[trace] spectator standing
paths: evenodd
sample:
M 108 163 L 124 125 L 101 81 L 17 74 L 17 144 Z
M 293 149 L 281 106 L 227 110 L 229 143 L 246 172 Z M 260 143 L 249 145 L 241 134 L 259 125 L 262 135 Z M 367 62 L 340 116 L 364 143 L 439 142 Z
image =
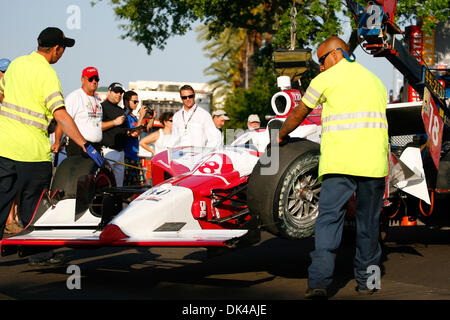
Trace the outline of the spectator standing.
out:
M 253 131 L 260 128 L 260 124 L 261 122 L 259 116 L 256 114 L 250 114 L 248 118 L 247 127 L 248 127 L 248 131 Z
M 71 47 L 75 44 L 75 40 L 65 37 L 64 33 L 58 28 L 50 27 L 43 30 L 38 37 L 38 50 L 29 55 L 20 57 L 11 62 L 5 75 L 0 83 L 0 101 L 2 105 L 0 112 L 0 239 L 3 235 L 5 223 L 15 196 L 19 193 L 19 216 L 23 226 L 27 226 L 31 220 L 42 192 L 49 189 L 52 173 L 52 160 L 48 130 L 51 119 L 55 119 L 65 133 L 86 151 L 100 166 L 103 160 L 86 141 L 79 131 L 75 123 L 65 109 L 65 104 L 59 79 L 51 64 L 57 63 L 64 53 L 67 46 Z M 50 252 L 48 257 L 41 257 L 44 261 L 35 260 L 29 262 L 36 263 L 60 264 L 64 259 Z
M 174 139 L 174 146 L 179 147 L 217 147 L 222 144 L 211 116 L 207 111 L 198 106 L 195 102 L 195 90 L 189 85 L 185 85 L 180 88 L 180 96 L 184 106 L 174 114 L 172 132 Z
M 217 132 L 219 136 L 222 146 L 223 144 L 224 139 L 223 126 L 225 125 L 226 121 L 229 121 L 230 119 L 227 114 L 224 110 L 217 110 L 212 113 L 212 115 L 213 121 L 217 129 Z
M 319 45 L 317 53 L 321 73 L 312 80 L 298 107 L 294 108 L 279 132 L 279 142 L 284 141 L 289 133 L 293 131 L 317 105 L 322 104 L 322 125 L 321 156 L 319 164 L 319 177 L 322 181 L 318 216 L 315 229 L 315 249 L 311 254 L 312 262 L 309 268 L 307 298 L 327 297 L 327 290 L 332 281 L 334 271 L 336 251 L 340 245 L 347 202 L 356 191 L 356 222 L 357 226 L 356 249 L 354 260 L 354 274 L 357 284 L 356 290 L 361 294 L 370 294 L 374 292 L 367 287 L 367 281 L 370 276 L 368 266 L 379 266 L 381 254 L 379 240 L 379 220 L 385 187 L 385 177 L 388 173 L 388 126 L 386 118 L 387 90 L 381 81 L 372 73 L 349 57 L 347 45 L 343 40 L 337 37 L 331 37 Z
M 166 112 L 161 115 L 159 121 L 163 124 L 163 128 L 160 129 L 141 139 L 139 145 L 154 155 L 161 152 L 166 150 L 171 144 L 170 140 L 171 138 L 173 118 L 173 112 Z M 154 143 L 155 149 L 151 148 L 148 144 Z
M 66 105 L 66 109 L 69 114 L 74 120 L 81 133 L 88 142 L 99 152 L 101 151 L 102 131 L 102 123 L 103 113 L 101 104 L 96 92 L 100 80 L 98 70 L 94 67 L 87 67 L 82 71 L 81 80 L 81 88 L 70 93 L 65 99 Z M 71 156 L 84 154 L 82 148 L 76 144 L 73 140 L 69 138 L 66 148 L 66 155 Z M 60 149 L 62 133 L 61 127 L 57 126 L 55 130 L 55 141 L 52 147 L 52 151 L 56 153 Z
M 145 180 L 144 174 L 142 170 L 137 169 L 141 163 L 138 155 L 139 147 L 139 136 L 143 130 L 140 127 L 146 114 L 146 108 L 140 108 L 139 113 L 139 118 L 134 114 L 139 104 L 138 94 L 133 91 L 126 91 L 123 96 L 123 101 L 125 109 L 127 127 L 129 130 L 129 135 L 127 139 L 124 151 L 125 153 L 125 164 L 130 165 L 125 167 L 124 185 L 140 185 L 144 184 Z
M 114 82 L 108 87 L 107 98 L 102 104 L 103 114 L 102 127 L 103 133 L 102 144 L 104 157 L 113 161 L 108 161 L 114 173 L 117 187 L 123 186 L 124 176 L 124 150 L 128 136 L 127 133 L 128 130 L 126 120 L 125 111 L 119 104 L 125 91 L 120 83 Z
M 213 121 L 217 129 L 222 133 L 223 127 L 225 125 L 226 121 L 229 121 L 230 119 L 227 114 L 224 110 L 217 110 L 212 113 L 212 115 Z
M 241 138 L 242 140 L 243 134 L 247 135 L 249 139 L 247 143 L 255 146 L 258 150 L 263 151 L 265 148 L 267 144 L 266 138 L 258 133 L 257 130 L 260 129 L 260 119 L 258 115 L 256 114 L 250 114 L 248 117 L 247 125 L 247 129 L 244 131 L 238 130 L 238 134 L 236 134 L 235 139 Z

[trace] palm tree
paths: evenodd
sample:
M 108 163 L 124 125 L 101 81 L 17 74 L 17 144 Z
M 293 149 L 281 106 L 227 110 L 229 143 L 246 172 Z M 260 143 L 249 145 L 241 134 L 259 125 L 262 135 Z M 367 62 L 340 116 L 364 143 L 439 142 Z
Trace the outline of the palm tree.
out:
M 202 49 L 208 53 L 204 55 L 214 61 L 204 71 L 204 75 L 216 77 L 208 83 L 213 87 L 214 99 L 221 102 L 232 90 L 241 85 L 241 75 L 242 69 L 241 52 L 245 37 L 245 30 L 232 28 L 227 28 L 216 37 L 212 37 L 209 31 L 208 25 L 201 25 L 195 29 L 199 33 L 197 41 L 206 41 L 207 43 Z

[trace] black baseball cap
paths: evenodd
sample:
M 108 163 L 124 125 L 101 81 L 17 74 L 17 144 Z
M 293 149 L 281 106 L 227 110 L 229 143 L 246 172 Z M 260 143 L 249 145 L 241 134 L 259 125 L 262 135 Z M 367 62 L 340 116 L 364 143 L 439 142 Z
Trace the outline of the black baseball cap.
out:
M 124 93 L 125 91 L 122 85 L 123 84 L 121 84 L 117 82 L 113 82 L 108 88 L 109 91 L 119 92 Z
M 48 27 L 42 31 L 39 35 L 38 40 L 38 45 L 41 47 L 53 47 L 57 45 L 59 45 L 65 47 L 73 47 L 75 43 L 75 40 L 70 38 L 65 37 L 63 31 L 58 28 L 54 27 Z

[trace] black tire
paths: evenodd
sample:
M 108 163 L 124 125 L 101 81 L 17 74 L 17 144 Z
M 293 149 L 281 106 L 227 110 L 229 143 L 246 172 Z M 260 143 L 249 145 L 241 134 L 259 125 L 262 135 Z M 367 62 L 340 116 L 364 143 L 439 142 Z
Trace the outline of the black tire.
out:
M 254 168 L 248 183 L 247 194 L 248 206 L 251 213 L 258 216 L 261 222 L 261 226 L 272 234 L 289 239 L 300 239 L 308 237 L 314 234 L 316 220 L 318 212 L 318 203 L 320 188 L 320 184 L 317 179 L 320 148 L 318 144 L 304 139 L 298 139 L 279 148 L 279 167 L 277 172 L 272 175 L 261 174 L 263 168 L 268 166 L 259 161 Z
M 81 156 L 70 156 L 63 161 L 57 168 L 53 177 L 50 190 L 52 195 L 57 190 L 63 190 L 64 192 L 62 199 L 77 198 L 77 188 L 80 178 L 87 176 L 91 178 L 92 185 L 90 187 L 93 191 L 97 191 L 102 188 L 115 186 L 115 181 L 114 176 L 110 169 L 106 167 L 99 168 L 92 159 Z
M 53 194 L 58 190 L 62 190 L 62 195 L 56 200 L 71 199 L 76 199 L 75 214 L 75 220 L 81 217 L 87 208 L 95 217 L 101 217 L 103 214 L 102 210 L 103 198 L 102 190 L 106 188 L 116 187 L 114 175 L 109 167 L 104 166 L 100 168 L 96 165 L 92 159 L 81 156 L 70 156 L 63 161 L 57 168 L 52 180 L 51 187 L 51 194 Z

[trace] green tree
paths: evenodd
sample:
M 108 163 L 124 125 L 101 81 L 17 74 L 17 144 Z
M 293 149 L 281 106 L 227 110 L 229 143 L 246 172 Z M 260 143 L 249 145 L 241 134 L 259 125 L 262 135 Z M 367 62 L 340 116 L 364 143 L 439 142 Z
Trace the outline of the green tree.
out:
M 258 113 L 261 117 L 270 112 L 270 98 L 275 88 L 275 76 L 272 69 L 261 61 L 270 60 L 271 48 L 288 48 L 290 44 L 291 10 L 294 4 L 298 13 L 296 17 L 296 38 L 295 47 L 302 48 L 315 46 L 331 35 L 342 35 L 341 25 L 348 20 L 349 13 L 343 0 L 248 0 L 244 1 L 232 0 L 106 0 L 111 4 L 117 17 L 125 22 L 120 26 L 124 31 L 123 38 L 128 38 L 145 47 L 150 55 L 153 48 L 164 49 L 167 39 L 174 35 L 183 35 L 190 29 L 194 22 L 200 22 L 208 26 L 205 39 L 216 41 L 211 46 L 211 58 L 216 59 L 205 72 L 217 75 L 217 90 L 222 90 L 223 94 L 234 90 L 226 101 L 226 110 L 236 119 L 234 125 L 243 125 L 249 113 Z M 423 29 L 429 33 L 440 21 L 446 21 L 449 16 L 449 0 L 398 0 L 396 22 L 407 23 L 411 18 L 423 23 Z M 246 35 L 238 49 L 237 44 L 227 45 L 223 37 L 234 29 Z M 350 49 L 353 50 L 359 43 L 354 22 L 351 18 L 353 30 L 350 40 Z M 222 56 L 227 50 L 233 50 L 233 54 Z M 369 1 L 357 0 L 364 5 Z M 94 0 L 93 4 L 104 0 Z M 264 42 L 264 50 L 259 50 Z
M 207 25 L 211 34 L 218 35 L 227 28 L 240 28 L 274 36 L 277 46 L 282 46 L 289 43 L 290 10 L 294 2 L 298 12 L 297 19 L 297 38 L 299 47 L 312 44 L 316 44 L 331 34 L 338 34 L 343 19 L 338 17 L 339 12 L 347 12 L 346 6 L 342 0 L 248 0 L 244 1 L 230 0 L 105 0 L 111 4 L 117 17 L 125 22 L 121 27 L 126 33 L 122 36 L 145 46 L 149 54 L 154 47 L 163 49 L 168 38 L 175 35 L 183 35 L 189 30 L 194 22 L 199 21 Z M 438 22 L 448 20 L 449 12 L 449 0 L 398 0 L 397 5 L 397 16 L 399 21 L 415 18 L 424 22 L 424 28 L 429 31 L 436 26 Z M 358 0 L 363 5 L 369 1 Z M 92 0 L 93 4 L 104 0 Z
M 228 28 L 223 31 L 217 36 L 211 37 L 209 30 L 208 25 L 201 25 L 195 30 L 199 33 L 198 40 L 201 42 L 208 42 L 203 48 L 206 57 L 213 61 L 204 71 L 205 75 L 215 77 L 208 83 L 212 86 L 215 103 L 222 100 L 237 87 L 240 85 L 240 71 L 242 67 L 241 54 L 241 47 L 243 46 L 245 38 L 245 30 L 242 29 Z
M 439 22 L 446 21 L 449 19 L 450 13 L 450 0 L 401 0 L 397 2 L 397 10 L 396 23 L 403 25 L 412 23 L 415 19 L 420 24 L 422 24 L 422 29 L 429 34 L 434 30 Z
M 236 88 L 233 93 L 227 96 L 224 108 L 231 120 L 227 123 L 225 128 L 236 128 L 247 129 L 247 119 L 249 114 L 258 114 L 261 120 L 262 127 L 266 124 L 265 115 L 273 115 L 273 112 L 270 106 L 271 97 L 279 90 L 276 85 L 276 76 L 273 71 L 274 69 L 272 60 L 267 58 L 271 51 L 270 47 L 264 47 L 257 55 L 256 60 L 260 59 L 263 60 L 260 67 L 255 70 L 255 75 L 252 84 L 248 89 L 240 88 Z
M 323 38 L 331 32 L 338 30 L 339 20 L 336 15 L 342 8 L 341 0 L 248 0 L 244 1 L 228 0 L 107 0 L 112 6 L 117 17 L 125 23 L 120 26 L 125 32 L 122 38 L 128 38 L 144 46 L 150 55 L 153 48 L 163 49 L 168 38 L 174 35 L 182 35 L 189 30 L 194 22 L 198 21 L 207 25 L 211 34 L 216 36 L 228 28 L 239 28 L 263 35 L 264 34 L 279 38 L 278 43 L 283 43 L 284 28 L 289 17 L 292 4 L 295 3 L 298 11 L 298 17 L 297 32 L 300 45 Z M 93 0 L 92 5 L 96 3 L 104 0 Z
M 127 38 L 135 41 L 138 45 L 142 45 L 147 49 L 147 53 L 150 54 L 153 48 L 164 49 L 167 41 L 171 37 L 177 35 L 183 35 L 192 28 L 191 26 L 198 18 L 188 5 L 186 1 L 166 0 L 107 0 L 113 8 L 116 17 L 124 22 L 120 27 L 125 33 L 121 36 L 123 39 Z M 93 0 L 90 5 L 94 5 L 103 0 Z

